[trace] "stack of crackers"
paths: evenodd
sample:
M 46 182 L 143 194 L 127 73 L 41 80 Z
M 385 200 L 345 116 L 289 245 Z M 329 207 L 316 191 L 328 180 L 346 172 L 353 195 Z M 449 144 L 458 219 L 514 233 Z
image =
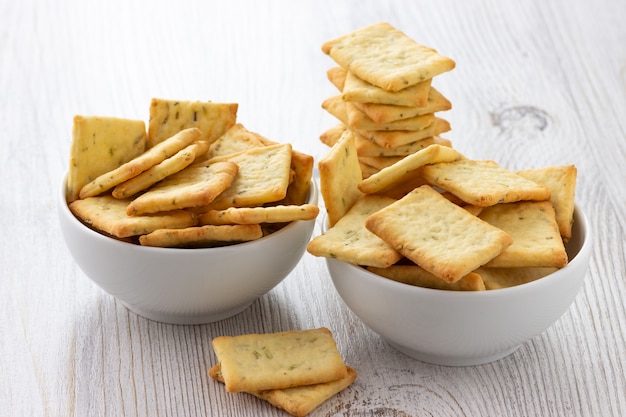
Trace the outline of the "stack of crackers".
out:
M 404 157 L 433 143 L 450 144 L 447 140 L 440 138 L 440 134 L 450 130 L 449 122 L 435 114 L 451 109 L 451 102 L 432 86 L 433 77 L 451 70 L 456 66 L 453 60 L 440 54 L 435 50 L 418 43 L 388 23 L 382 22 L 362 28 L 324 43 L 321 49 L 339 65 L 327 71 L 328 79 L 341 93 L 324 100 L 321 106 L 341 122 L 324 132 L 319 139 L 331 147 L 345 130 L 351 130 L 355 138 L 362 174 L 365 178 Z
M 325 401 L 350 386 L 358 374 L 353 368 L 346 366 L 338 350 L 330 330 L 326 328 L 300 330 L 263 334 L 249 334 L 237 336 L 221 336 L 213 339 L 212 344 L 219 363 L 209 370 L 210 377 L 224 384 L 227 392 L 246 392 L 270 403 L 294 416 L 305 416 Z
M 568 256 L 564 244 L 571 237 L 577 171 L 573 165 L 555 166 L 514 172 L 490 160 L 470 160 L 433 132 L 428 139 L 417 139 L 417 135 L 427 129 L 395 130 L 390 126 L 401 126 L 407 120 L 414 122 L 425 116 L 401 111 L 398 102 L 366 103 L 364 97 L 396 97 L 412 87 L 429 83 L 432 77 L 455 67 L 452 60 L 414 42 L 389 24 L 380 22 L 324 43 L 323 48 L 342 68 L 330 70 L 330 74 L 345 74 L 345 83 L 339 85 L 343 95 L 325 103 L 326 108 L 341 108 L 345 117 L 342 125 L 324 133 L 320 138 L 332 148 L 319 163 L 321 193 L 325 204 L 329 229 L 309 243 L 307 250 L 313 255 L 332 258 L 362 266 L 379 275 L 408 284 L 447 290 L 487 290 L 522 284 L 547 275 L 568 264 Z M 419 115 L 375 125 L 373 113 L 365 119 L 366 109 L 385 109 L 380 114 Z M 356 99 L 349 80 L 376 92 Z M 382 141 L 381 138 L 413 137 L 413 141 L 402 142 Z M 434 90 L 430 84 L 427 89 L 432 96 Z M 432 113 L 425 113 L 436 120 Z
M 148 131 L 143 121 L 99 116 L 75 116 L 66 196 L 70 210 L 87 225 L 108 236 L 147 246 L 170 247 L 212 247 L 259 239 L 293 221 L 315 219 L 320 209 L 315 205 L 307 204 L 314 161 L 312 157 L 292 149 L 292 145 L 277 143 L 247 129 L 236 120 L 238 104 L 157 99 L 151 101 Z

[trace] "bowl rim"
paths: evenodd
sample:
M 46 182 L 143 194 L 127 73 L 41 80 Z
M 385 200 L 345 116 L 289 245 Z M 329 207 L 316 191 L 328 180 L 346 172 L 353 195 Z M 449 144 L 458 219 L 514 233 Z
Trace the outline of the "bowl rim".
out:
M 427 294 L 430 296 L 437 295 L 442 297 L 467 299 L 471 297 L 478 298 L 484 298 L 501 296 L 513 292 L 517 293 L 527 291 L 534 291 L 535 287 L 547 285 L 550 282 L 560 278 L 567 274 L 567 270 L 577 266 L 581 262 L 583 262 L 581 253 L 590 251 L 592 237 L 588 219 L 578 204 L 575 204 L 574 215 L 575 222 L 579 223 L 584 234 L 580 247 L 575 255 L 569 261 L 566 266 L 550 274 L 530 282 L 510 287 L 481 291 L 455 291 L 417 286 L 400 282 L 385 278 L 367 270 L 366 268 L 333 258 L 326 258 L 326 262 L 335 262 L 343 265 L 351 269 L 354 268 L 359 272 L 364 274 L 365 279 L 376 281 L 376 284 L 385 287 L 390 287 L 391 290 L 397 290 L 413 292 L 417 294 Z M 322 219 L 322 231 L 327 230 L 327 217 Z
M 61 194 L 58 198 L 58 205 L 62 214 L 68 218 L 70 222 L 78 225 L 86 233 L 98 240 L 114 246 L 125 247 L 131 246 L 142 252 L 146 253 L 157 252 L 161 254 L 188 253 L 196 253 L 201 254 L 209 252 L 213 254 L 221 252 L 228 252 L 233 250 L 233 248 L 246 248 L 260 243 L 267 244 L 267 241 L 277 239 L 281 236 L 301 223 L 306 222 L 315 222 L 317 218 L 309 220 L 301 220 L 293 221 L 286 226 L 275 232 L 255 240 L 223 246 L 200 248 L 160 247 L 144 246 L 137 244 L 120 240 L 110 237 L 95 230 L 86 225 L 75 216 L 69 208 L 66 196 L 67 172 L 63 177 L 61 184 Z M 309 193 L 306 200 L 306 204 L 316 204 L 318 197 L 318 188 L 315 179 L 311 177 L 310 182 Z

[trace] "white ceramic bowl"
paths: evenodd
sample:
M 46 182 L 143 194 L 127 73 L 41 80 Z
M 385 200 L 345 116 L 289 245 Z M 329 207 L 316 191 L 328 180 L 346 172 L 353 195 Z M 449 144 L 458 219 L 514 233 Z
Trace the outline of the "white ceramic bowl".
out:
M 98 233 L 81 223 L 70 211 L 65 200 L 65 178 L 59 191 L 58 210 L 61 228 L 66 244 L 77 264 L 87 276 L 101 288 L 118 299 L 130 310 L 152 320 L 174 324 L 199 324 L 222 320 L 242 312 L 255 300 L 269 291 L 281 282 L 299 262 L 309 242 L 316 220 L 293 222 L 279 231 L 255 241 L 222 247 L 191 249 L 145 247 L 116 240 Z M 318 196 L 316 185 L 312 180 L 308 203 L 317 204 Z
M 452 366 L 477 365 L 497 360 L 514 352 L 520 345 L 543 332 L 565 313 L 574 300 L 580 289 L 588 267 L 591 250 L 591 238 L 588 222 L 580 208 L 576 207 L 572 237 L 566 246 L 570 261 L 566 267 L 538 280 L 515 287 L 479 292 L 456 292 L 416 287 L 384 278 L 357 266 L 330 258 L 326 259 L 331 278 L 338 293 L 348 307 L 370 328 L 381 336 L 393 347 L 411 357 L 429 363 Z

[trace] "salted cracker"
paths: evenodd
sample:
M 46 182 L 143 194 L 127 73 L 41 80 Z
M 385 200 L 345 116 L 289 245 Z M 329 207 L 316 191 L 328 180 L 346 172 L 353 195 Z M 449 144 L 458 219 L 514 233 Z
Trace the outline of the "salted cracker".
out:
M 189 248 L 223 246 L 227 244 L 237 243 L 255 240 L 263 237 L 263 232 L 259 224 L 252 224 L 250 225 L 206 225 L 175 229 L 171 230 L 163 229 L 158 229 L 152 232 L 139 237 L 139 242 L 142 246 L 163 247 L 184 247 Z
M 217 103 L 209 101 L 190 101 L 153 98 L 150 105 L 149 114 L 148 132 L 147 136 L 148 142 L 148 147 L 152 147 L 180 131 L 193 127 L 197 128 L 203 133 L 199 139 L 213 142 L 223 134 L 236 123 L 238 103 Z
M 481 207 L 491 206 L 500 203 L 506 203 L 524 200 L 546 200 L 550 198 L 550 190 L 545 186 L 527 179 L 499 165 L 495 161 L 481 160 L 460 159 L 452 162 L 446 162 L 425 166 L 421 171 L 422 176 L 431 184 L 452 193 L 467 203 Z
M 422 186 L 410 192 L 405 197 L 369 216 L 366 221 L 366 228 L 388 243 L 401 254 L 431 273 L 450 283 L 455 282 L 497 256 L 512 243 L 512 237 L 500 229 L 489 224 L 449 201 L 438 192 L 429 186 Z
M 85 198 L 98 195 L 136 176 L 167 159 L 201 137 L 201 132 L 195 128 L 191 128 L 180 131 L 129 161 L 110 171 L 99 176 L 89 183 L 82 187 L 79 194 L 80 198 Z
M 511 287 L 528 283 L 544 277 L 559 270 L 555 267 L 537 267 L 505 268 L 497 268 L 481 267 L 474 272 L 481 276 L 485 284 L 486 290 L 492 290 Z
M 562 238 L 567 242 L 571 236 L 572 225 L 574 220 L 573 216 L 575 205 L 575 194 L 577 174 L 577 168 L 573 165 L 568 165 L 564 166 L 555 166 L 518 171 L 516 173 L 521 176 L 536 183 L 543 185 L 549 188 L 550 192 L 550 200 L 554 207 L 556 214 L 556 218 Z
M 554 267 L 561 268 L 567 265 L 568 257 L 560 235 L 554 209 L 550 201 L 524 201 L 515 203 L 499 204 L 485 208 L 479 213 L 479 218 L 511 235 L 514 242 L 500 254 L 486 264 L 487 267 Z
M 450 131 L 451 127 L 448 121 L 436 116 L 432 124 L 421 130 L 400 130 L 392 131 L 356 129 L 357 133 L 380 146 L 388 148 L 394 148 L 400 146 L 407 145 L 429 137 L 438 136 L 443 133 Z
M 416 84 L 453 69 L 456 65 L 453 60 L 438 53 L 435 49 L 419 44 L 404 33 L 386 22 L 380 22 L 356 30 L 326 42 L 322 46 L 322 51 L 327 54 L 337 63 L 360 78 L 387 91 L 398 91 Z
M 392 280 L 410 285 L 427 288 L 456 291 L 484 291 L 486 288 L 481 275 L 471 272 L 454 283 L 449 283 L 434 275 L 417 265 L 393 265 L 386 268 L 372 267 L 366 268 L 371 272 Z
M 263 207 L 242 207 L 238 208 L 234 207 L 222 210 L 211 210 L 200 215 L 198 220 L 200 224 L 211 224 L 215 225 L 226 224 L 249 224 L 272 223 L 283 223 L 302 220 L 311 220 L 316 218 L 319 212 L 319 206 L 312 204 L 304 204 L 302 205 L 283 205 Z
M 462 154 L 453 148 L 437 144 L 433 144 L 415 153 L 405 157 L 389 167 L 384 168 L 379 172 L 360 182 L 358 186 L 359 190 L 364 193 L 369 194 L 377 193 L 398 183 L 402 183 L 415 176 L 418 169 L 428 164 L 434 164 L 459 160 L 464 158 Z
M 209 158 L 214 157 L 232 154 L 258 147 L 265 146 L 264 138 L 257 133 L 249 130 L 241 123 L 237 123 L 212 143 L 208 154 Z
M 127 216 L 126 211 L 129 200 L 123 200 L 117 199 L 107 194 L 99 196 L 76 200 L 68 205 L 73 214 L 92 227 L 109 235 L 121 238 L 146 234 L 158 229 L 174 229 L 187 227 L 195 225 L 197 221 L 193 214 L 182 210 L 173 211 L 154 215 L 136 216 Z
M 363 196 L 357 200 L 349 211 L 333 226 L 311 240 L 307 247 L 307 251 L 315 256 L 332 258 L 358 265 L 379 267 L 383 268 L 394 264 L 403 257 L 386 242 L 365 228 L 365 220 L 372 214 L 396 201 L 391 198 L 379 196 Z
M 322 328 L 261 334 L 247 334 L 236 336 L 220 336 L 212 339 L 212 345 L 220 365 L 226 392 L 254 392 L 275 389 L 282 389 L 333 381 L 346 377 L 347 371 L 346 366 L 338 350 L 331 331 L 322 327 Z
M 101 175 L 113 170 L 144 152 L 147 144 L 145 123 L 140 120 L 134 120 L 110 117 L 76 115 L 73 120 L 72 141 L 70 149 L 70 157 L 68 170 L 66 198 L 68 202 L 78 199 L 80 191 L 83 187 Z
M 189 208 L 200 207 L 208 205 L 227 189 L 231 186 L 238 172 L 237 164 L 227 161 L 204 165 L 190 166 L 155 185 L 151 189 L 132 200 L 127 208 L 127 214 L 132 215 L 137 215 Z
M 350 131 L 346 131 L 337 142 L 318 163 L 320 179 L 320 192 L 324 201 L 329 223 L 332 226 L 347 212 L 362 194 L 358 188 L 358 184 L 362 178 L 362 174 L 356 149 L 354 137 Z
M 138 193 L 147 189 L 158 182 L 182 170 L 194 162 L 195 159 L 205 154 L 209 148 L 209 143 L 203 140 L 199 140 L 189 145 L 170 157 L 161 162 L 138 175 L 118 185 L 113 189 L 112 194 L 115 198 L 123 199 L 128 198 Z

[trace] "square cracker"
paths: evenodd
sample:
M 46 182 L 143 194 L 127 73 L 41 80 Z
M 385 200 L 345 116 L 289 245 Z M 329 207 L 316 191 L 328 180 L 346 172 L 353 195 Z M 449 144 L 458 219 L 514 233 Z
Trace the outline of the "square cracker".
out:
M 300 386 L 291 388 L 250 392 L 248 393 L 268 402 L 274 406 L 285 411 L 291 415 L 297 417 L 302 417 L 307 415 L 324 402 L 348 387 L 354 382 L 357 376 L 356 370 L 346 365 L 347 372 L 345 377 L 337 380 L 318 384 Z M 218 364 L 209 369 L 208 373 L 211 378 L 223 384 L 224 380 L 221 371 L 221 366 Z
M 371 194 L 379 192 L 396 184 L 405 182 L 412 177 L 417 176 L 416 171 L 420 168 L 428 164 L 434 164 L 459 160 L 464 158 L 462 154 L 450 147 L 434 144 L 405 157 L 396 163 L 365 179 L 359 183 L 358 187 L 360 191 L 367 194 Z
M 175 154 L 138 175 L 118 185 L 113 189 L 112 194 L 116 198 L 122 199 L 128 198 L 146 189 L 169 176 L 178 172 L 190 165 L 197 158 L 205 154 L 209 148 L 209 142 L 202 140 L 192 143 Z
M 551 202 L 547 201 L 525 201 L 516 203 L 500 204 L 484 208 L 479 214 L 479 218 L 505 231 L 513 237 L 513 243 L 500 254 L 486 264 L 487 267 L 553 267 L 562 268 L 567 264 L 568 258 L 558 227 L 555 216 L 555 212 Z
M 94 196 L 102 193 L 136 176 L 158 164 L 175 154 L 190 144 L 199 139 L 201 132 L 195 128 L 190 128 L 179 132 L 155 146 L 113 170 L 105 173 L 99 176 L 91 182 L 85 185 L 80 191 L 80 198 L 84 198 Z
M 399 91 L 452 69 L 456 66 L 453 60 L 440 54 L 435 50 L 418 43 L 399 30 L 386 22 L 379 22 L 359 29 L 326 42 L 322 46 L 322 51 L 327 54 L 337 63 L 360 78 L 387 91 Z
M 139 242 L 142 246 L 163 247 L 202 247 L 223 246 L 229 243 L 236 243 L 254 240 L 264 237 L 260 225 L 256 224 L 251 225 L 207 225 L 195 227 L 190 227 L 171 230 L 163 229 L 159 229 L 145 235 L 139 237 Z
M 248 150 L 257 147 L 265 146 L 266 144 L 262 136 L 245 128 L 241 123 L 237 123 L 211 144 L 209 152 L 209 158 L 226 155 Z
M 350 72 L 341 67 L 335 67 L 327 70 L 327 77 L 336 88 L 342 93 L 341 96 L 344 101 L 360 103 L 375 103 L 385 105 L 408 106 L 426 106 L 428 102 L 429 92 L 431 88 L 431 79 L 426 80 L 397 92 L 389 92 L 371 84 L 359 78 Z
M 506 203 L 524 200 L 546 200 L 550 198 L 550 190 L 545 186 L 538 184 L 502 167 L 493 161 L 481 161 L 465 159 L 461 159 L 456 161 L 434 164 L 423 167 L 421 174 L 429 183 L 455 195 L 467 203 L 481 207 L 491 206 L 500 203 Z
M 556 267 L 519 268 L 493 268 L 481 267 L 474 272 L 481 276 L 485 284 L 486 290 L 491 290 L 515 286 L 527 283 L 544 277 L 558 270 Z
M 557 166 L 518 171 L 517 174 L 536 183 L 544 185 L 550 189 L 550 200 L 554 207 L 556 214 L 556 219 L 559 226 L 560 233 L 566 243 L 571 236 L 575 203 L 575 193 L 577 174 L 577 168 L 573 165 L 566 166 Z
M 112 236 L 122 238 L 146 234 L 158 229 L 174 229 L 187 227 L 195 225 L 197 221 L 194 215 L 182 210 L 173 211 L 154 215 L 136 216 L 127 216 L 126 211 L 129 200 L 121 200 L 108 195 L 103 195 L 74 201 L 68 205 L 73 214 L 89 225 Z
M 318 163 L 320 178 L 320 192 L 324 201 L 330 226 L 333 226 L 352 206 L 363 193 L 358 189 L 358 184 L 362 179 L 362 174 L 355 146 L 355 140 L 353 134 L 348 130 L 343 134 L 339 140 Z
M 416 265 L 393 265 L 387 268 L 367 267 L 369 271 L 389 279 L 411 285 L 435 289 L 459 291 L 482 291 L 486 289 L 482 278 L 479 274 L 472 272 L 453 283 L 449 283 L 434 275 L 422 268 Z
M 127 162 L 145 151 L 147 141 L 145 123 L 140 120 L 133 120 L 110 117 L 76 115 L 73 120 L 72 140 L 67 180 L 67 187 L 66 198 L 68 202 L 78 199 L 80 191 L 83 187 L 101 175 L 114 169 Z
M 451 127 L 449 121 L 435 116 L 433 123 L 424 129 L 411 131 L 403 130 L 391 131 L 371 130 L 355 129 L 359 134 L 365 138 L 383 147 L 392 148 L 410 144 L 428 137 L 437 136 L 445 132 L 450 131 Z
M 310 241 L 306 250 L 314 256 L 328 257 L 351 263 L 356 265 L 373 266 L 384 268 L 394 264 L 403 257 L 387 243 L 365 228 L 365 221 L 370 215 L 394 202 L 394 199 L 380 196 L 363 196 L 356 201 L 352 207 L 337 223 L 322 234 L 317 236 Z
M 422 186 L 410 192 L 405 197 L 369 216 L 366 221 L 366 227 L 407 258 L 431 273 L 450 283 L 455 282 L 497 256 L 512 243 L 512 237 L 505 232 L 474 216 L 448 200 L 429 186 Z
M 347 370 L 330 330 L 326 328 L 299 330 L 262 334 L 247 334 L 236 336 L 220 336 L 212 339 L 212 346 L 220 364 L 226 392 L 252 392 L 273 389 L 282 389 L 305 385 L 318 384 L 337 380 L 346 376 Z
M 127 208 L 127 214 L 132 215 L 137 215 L 188 208 L 206 206 L 231 186 L 238 172 L 238 167 L 235 163 L 226 161 L 206 165 L 190 166 L 160 182 L 145 193 L 132 200 Z
M 212 202 L 204 207 L 204 211 L 225 209 L 229 207 L 255 206 L 278 201 L 285 198 L 290 181 L 291 175 L 292 145 L 288 144 L 278 144 L 274 145 L 253 148 L 238 153 L 212 158 L 207 163 L 211 164 L 226 161 L 233 162 L 239 167 L 239 171 L 231 186 L 227 189 Z
M 216 103 L 208 101 L 187 101 L 152 98 L 150 107 L 147 140 L 148 138 L 148 147 L 152 147 L 182 130 L 193 127 L 198 128 L 202 133 L 200 139 L 213 142 L 223 134 L 236 123 L 238 103 Z
M 302 205 L 282 205 L 263 207 L 243 207 L 239 208 L 233 207 L 222 210 L 211 210 L 199 216 L 199 223 L 216 225 L 225 224 L 249 224 L 272 223 L 283 223 L 301 220 L 311 220 L 316 218 L 319 212 L 319 206 L 311 204 L 304 204 Z

